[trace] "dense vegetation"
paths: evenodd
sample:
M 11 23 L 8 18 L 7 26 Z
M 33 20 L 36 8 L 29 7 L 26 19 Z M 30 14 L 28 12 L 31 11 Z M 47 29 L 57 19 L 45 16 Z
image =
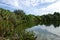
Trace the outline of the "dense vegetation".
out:
M 2 8 L 0 8 L 0 40 L 4 39 L 5 40 L 6 39 L 7 40 L 7 39 L 10 39 L 10 40 L 15 40 L 16 38 L 17 40 L 35 40 L 35 38 L 34 35 L 32 33 L 28 33 L 29 32 L 25 33 L 25 31 L 24 30 L 27 28 L 37 24 L 37 21 L 39 21 L 39 20 L 37 20 L 39 18 L 35 16 L 32 15 L 26 15 L 25 12 L 21 10 L 15 10 L 14 12 L 12 12 L 8 10 L 2 9 Z M 32 24 L 32 23 L 34 23 Z M 5 39 L 4 38 L 5 38 Z
M 55 28 L 56 27 L 59 27 L 60 25 L 60 13 L 59 12 L 55 12 L 52 14 L 43 15 L 41 16 L 41 20 L 42 22 L 40 23 L 48 26 L 53 24 Z
M 14 10 L 14 12 L 12 12 L 8 10 L 0 8 L 0 40 L 6 40 L 4 39 L 8 40 L 6 39 L 15 40 L 35 40 L 37 38 L 33 36 L 35 35 L 34 34 L 27 32 L 25 32 L 25 29 L 38 24 L 40 23 L 41 24 L 49 25 L 54 24 L 55 26 L 55 27 L 60 25 L 60 13 L 58 12 L 54 12 L 54 14 L 51 14 L 39 16 L 31 15 L 32 14 L 26 15 L 25 12 L 22 10 Z M 55 23 L 56 23 L 56 24 L 55 25 Z M 57 25 L 57 23 L 58 23 L 58 24 Z

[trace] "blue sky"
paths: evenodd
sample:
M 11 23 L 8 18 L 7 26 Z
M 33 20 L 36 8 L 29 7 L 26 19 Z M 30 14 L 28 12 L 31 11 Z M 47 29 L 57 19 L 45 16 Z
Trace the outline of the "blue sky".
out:
M 3 8 L 8 9 L 13 11 L 13 10 L 18 9 L 25 10 L 23 11 L 27 14 L 39 15 L 43 15 L 46 14 L 51 13 L 51 14 L 56 11 L 56 12 L 60 12 L 60 0 L 0 0 L 0 8 Z

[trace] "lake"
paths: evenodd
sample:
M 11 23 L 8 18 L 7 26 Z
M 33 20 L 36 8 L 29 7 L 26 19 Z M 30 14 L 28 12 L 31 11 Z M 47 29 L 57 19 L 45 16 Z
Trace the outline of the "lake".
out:
M 34 26 L 30 28 L 25 29 L 30 32 L 32 31 L 36 34 L 34 35 L 38 37 L 37 38 L 36 40 L 60 40 L 60 26 L 58 27 L 54 27 L 54 25 L 48 25 L 50 26 L 42 25 L 36 25 L 38 26 Z

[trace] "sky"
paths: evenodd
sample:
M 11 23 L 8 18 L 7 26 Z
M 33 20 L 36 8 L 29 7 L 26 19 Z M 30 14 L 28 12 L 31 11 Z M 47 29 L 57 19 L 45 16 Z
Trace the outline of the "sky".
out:
M 43 15 L 51 13 L 52 15 L 54 11 L 55 12 L 60 12 L 60 0 L 0 0 L 0 8 L 4 8 L 9 10 L 13 10 L 11 11 L 18 9 L 22 10 L 27 14 L 39 15 Z

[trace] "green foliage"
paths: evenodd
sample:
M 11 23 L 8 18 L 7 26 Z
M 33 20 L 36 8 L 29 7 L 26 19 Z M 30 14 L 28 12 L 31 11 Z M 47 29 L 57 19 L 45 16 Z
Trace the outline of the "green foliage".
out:
M 54 27 L 59 27 L 60 25 L 60 13 L 58 12 L 54 12 L 54 14 L 52 14 L 42 15 L 41 18 L 42 19 L 41 22 L 42 20 L 41 24 L 43 24 L 47 26 L 52 25 L 53 23 Z
M 23 10 L 15 10 L 14 12 L 12 12 L 8 10 L 2 9 L 2 8 L 0 8 L 0 37 L 5 38 L 4 40 L 10 39 L 9 40 L 35 40 L 35 37 L 34 37 L 33 33 L 31 34 L 30 33 L 25 33 L 25 31 L 24 31 L 26 28 L 33 26 L 33 24 L 30 24 L 30 22 L 34 22 L 35 17 L 34 16 L 29 16 L 25 14 L 25 12 Z M 3 40 L 3 39 L 0 39 L 0 40 Z M 35 25 L 35 24 L 34 24 Z
M 32 34 L 28 32 L 26 33 L 24 30 L 27 28 L 31 27 L 40 23 L 41 24 L 49 25 L 54 24 L 55 28 L 57 26 L 59 26 L 60 22 L 60 13 L 58 12 L 54 12 L 54 14 L 51 14 L 39 16 L 31 15 L 32 14 L 26 15 L 25 12 L 22 10 L 16 10 L 13 12 L 11 12 L 11 11 L 0 8 L 0 37 L 2 37 L 6 39 L 15 40 L 36 40 L 36 39 L 33 34 L 32 32 Z M 55 23 L 56 23 L 56 24 L 55 25 Z

